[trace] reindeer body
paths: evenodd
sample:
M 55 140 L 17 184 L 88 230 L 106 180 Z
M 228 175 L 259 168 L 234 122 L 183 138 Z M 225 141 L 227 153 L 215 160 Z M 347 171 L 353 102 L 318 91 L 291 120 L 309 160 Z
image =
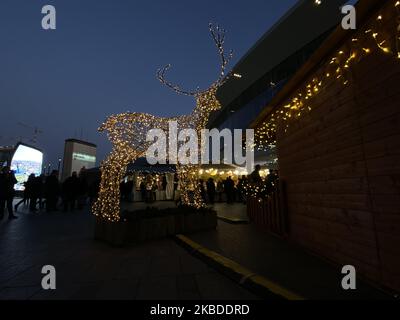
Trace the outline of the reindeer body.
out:
M 168 133 L 170 121 L 178 122 L 178 130 L 187 129 L 194 129 L 200 138 L 201 130 L 205 128 L 208 122 L 211 112 L 218 110 L 222 107 L 216 97 L 217 89 L 230 77 L 225 75 L 225 68 L 232 56 L 232 52 L 226 58 L 223 49 L 225 31 L 217 27 L 210 26 L 210 31 L 221 57 L 221 72 L 219 78 L 207 90 L 190 92 L 181 90 L 178 86 L 172 84 L 165 80 L 165 73 L 171 67 L 169 65 L 158 71 L 158 79 L 164 84 L 178 93 L 194 97 L 197 105 L 191 114 L 177 117 L 163 118 L 144 113 L 126 113 L 110 116 L 99 129 L 100 132 L 107 131 L 109 139 L 113 146 L 112 152 L 102 164 L 101 169 L 102 175 L 98 199 L 93 206 L 94 214 L 104 219 L 115 222 L 120 220 L 120 183 L 124 176 L 128 164 L 145 155 L 147 150 L 151 143 L 146 141 L 147 132 L 152 129 L 160 129 Z M 205 205 L 197 185 L 197 175 L 200 165 L 180 165 L 178 160 L 177 170 L 182 187 L 181 192 L 182 202 L 186 205 L 201 207 Z M 193 185 L 194 189 L 192 195 L 188 189 L 188 185 Z M 199 149 L 203 151 L 203 146 L 200 141 Z

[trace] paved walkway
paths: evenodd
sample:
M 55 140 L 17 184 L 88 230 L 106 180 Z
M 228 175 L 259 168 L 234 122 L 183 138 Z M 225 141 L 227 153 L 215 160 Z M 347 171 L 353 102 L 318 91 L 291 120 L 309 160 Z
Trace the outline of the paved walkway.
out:
M 210 249 L 223 256 L 232 260 L 246 268 L 307 299 L 387 299 L 391 297 L 357 279 L 357 291 L 346 291 L 341 288 L 342 276 L 340 268 L 336 268 L 319 258 L 307 253 L 300 248 L 280 239 L 263 232 L 251 224 L 235 224 L 219 221 L 217 230 L 208 232 L 201 232 L 187 237 L 206 248 Z
M 246 205 L 239 203 L 233 204 L 219 203 L 215 203 L 212 207 L 216 210 L 219 218 L 233 223 L 248 223 L 248 218 L 246 212 Z M 144 209 L 147 207 L 156 207 L 160 209 L 171 208 L 176 207 L 175 202 L 171 201 L 159 201 L 151 204 L 147 204 L 142 202 L 126 203 L 126 202 L 122 204 L 122 209 L 131 210 L 137 210 Z
M 257 297 L 229 279 L 209 267 L 203 262 L 192 256 L 172 239 L 166 239 L 127 248 L 113 248 L 107 245 L 93 240 L 94 217 L 86 212 L 73 212 L 69 213 L 37 214 L 18 213 L 20 218 L 14 221 L 0 220 L 0 299 L 180 299 L 234 299 L 240 300 L 257 299 Z M 57 273 L 57 288 L 54 292 L 41 290 L 41 269 L 43 265 L 54 265 Z
M 297 294 L 310 299 L 334 299 L 389 298 L 387 295 L 358 279 L 356 291 L 346 291 L 342 289 L 341 284 L 343 276 L 339 267 L 335 267 L 325 261 L 306 252 L 300 248 L 260 230 L 248 222 L 245 205 L 241 204 L 230 205 L 223 203 L 217 203 L 214 207 L 220 219 L 217 230 L 189 235 L 188 238 L 208 249 L 213 251 L 223 256 Z M 174 202 L 161 202 L 154 205 L 162 208 L 174 206 Z M 135 208 L 145 206 L 145 204 L 134 204 Z
M 240 224 L 242 223 L 247 224 L 249 221 L 246 211 L 246 205 L 239 203 L 233 204 L 218 203 L 213 206 L 214 208 L 217 212 L 218 217 L 222 220 L 231 223 L 236 223 Z
M 0 299 L 257 299 L 257 297 L 190 254 L 171 239 L 166 239 L 126 248 L 113 248 L 107 245 L 93 240 L 94 217 L 86 212 L 28 214 L 21 212 L 20 219 L 13 221 L 4 220 L 0 222 Z M 254 272 L 305 298 L 322 299 L 388 298 L 389 297 L 358 279 L 356 291 L 344 291 L 340 286 L 342 277 L 340 270 L 323 261 L 284 241 L 264 233 L 250 224 L 226 223 L 230 219 L 245 220 L 245 206 L 237 205 L 216 204 L 215 208 L 224 220 L 219 220 L 218 230 L 190 235 L 189 238 L 208 249 L 212 250 Z M 57 274 L 57 291 L 45 291 L 40 288 L 42 266 L 47 264 L 56 266 Z M 161 208 L 174 206 L 174 202 L 162 202 L 155 205 Z M 147 207 L 136 203 L 131 206 L 137 209 Z

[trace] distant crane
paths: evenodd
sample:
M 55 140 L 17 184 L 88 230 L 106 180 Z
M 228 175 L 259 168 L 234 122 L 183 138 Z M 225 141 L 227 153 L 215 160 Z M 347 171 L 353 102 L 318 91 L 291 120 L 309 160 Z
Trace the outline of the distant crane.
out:
M 38 136 L 44 132 L 40 129 L 40 128 L 32 126 L 29 125 L 21 122 L 18 122 L 18 125 L 28 129 L 31 130 L 32 130 L 33 134 L 31 140 L 30 138 L 29 142 L 35 145 L 38 143 Z
M 7 145 L 14 145 L 19 142 L 23 142 L 23 140 L 27 141 L 31 138 L 18 135 L 20 136 L 0 136 L 0 143 L 2 146 Z

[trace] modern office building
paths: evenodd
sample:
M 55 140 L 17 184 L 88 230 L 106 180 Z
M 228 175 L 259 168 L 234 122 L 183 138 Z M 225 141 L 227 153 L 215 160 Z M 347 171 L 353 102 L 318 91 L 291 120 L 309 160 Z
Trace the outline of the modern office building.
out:
M 96 156 L 97 146 L 94 144 L 88 142 L 75 139 L 67 139 L 65 142 L 64 154 L 62 176 L 62 180 L 64 180 L 68 177 L 74 172 L 79 173 L 82 168 L 89 169 L 96 167 Z
M 222 110 L 213 115 L 209 123 L 209 128 L 226 129 L 246 129 L 257 117 L 261 111 L 285 85 L 293 75 L 309 58 L 332 32 L 342 18 L 340 7 L 349 1 L 339 0 L 324 1 L 319 5 L 313 0 L 304 0 L 299 2 L 269 30 L 264 35 L 233 68 L 233 73 L 241 75 L 240 79 L 233 77 L 219 89 L 217 96 L 222 105 Z M 256 161 L 264 163 L 269 162 L 272 166 L 276 157 L 272 148 L 269 153 L 256 154 Z

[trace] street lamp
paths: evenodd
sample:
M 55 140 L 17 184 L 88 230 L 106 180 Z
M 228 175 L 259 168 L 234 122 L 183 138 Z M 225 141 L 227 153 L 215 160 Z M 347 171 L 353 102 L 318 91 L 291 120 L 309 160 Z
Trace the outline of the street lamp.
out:
M 60 177 L 60 172 L 62 159 L 60 157 L 58 160 L 58 179 L 60 179 L 61 175 Z

